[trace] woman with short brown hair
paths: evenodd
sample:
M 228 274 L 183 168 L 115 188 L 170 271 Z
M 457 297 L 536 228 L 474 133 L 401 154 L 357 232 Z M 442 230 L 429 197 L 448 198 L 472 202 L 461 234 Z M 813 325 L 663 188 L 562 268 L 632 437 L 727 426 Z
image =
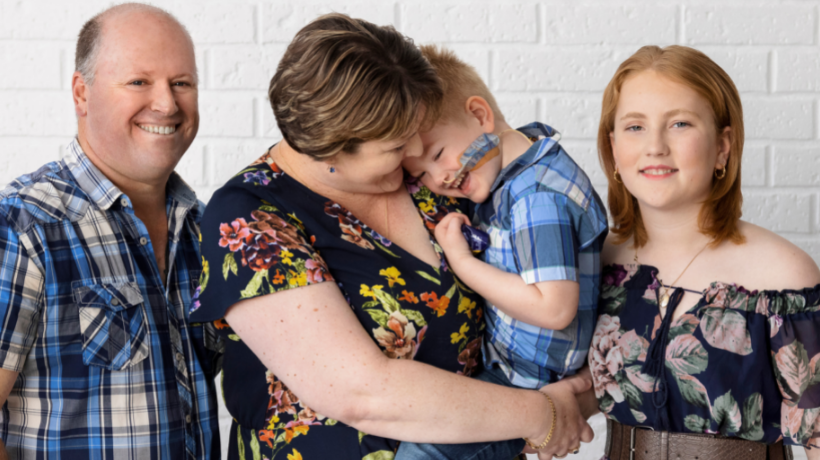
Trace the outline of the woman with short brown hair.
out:
M 284 139 L 214 194 L 202 222 L 203 273 L 199 293 L 191 309 L 191 321 L 214 321 L 227 341 L 223 370 L 225 402 L 233 418 L 229 459 L 391 459 L 399 440 L 464 443 L 526 437 L 538 445 L 551 436 L 550 446 L 538 453 L 543 460 L 565 454 L 581 442 L 591 440 L 592 432 L 578 413 L 573 394 L 584 387 L 580 380 L 568 379 L 538 391 L 512 389 L 467 378 L 479 363 L 483 327 L 482 300 L 451 273 L 430 231 L 447 212 L 460 212 L 460 204 L 412 182 L 405 185 L 401 159 L 422 154 L 418 130 L 436 117 L 441 90 L 436 76 L 415 45 L 392 29 L 335 14 L 321 17 L 300 31 L 287 50 L 270 85 L 270 101 Z

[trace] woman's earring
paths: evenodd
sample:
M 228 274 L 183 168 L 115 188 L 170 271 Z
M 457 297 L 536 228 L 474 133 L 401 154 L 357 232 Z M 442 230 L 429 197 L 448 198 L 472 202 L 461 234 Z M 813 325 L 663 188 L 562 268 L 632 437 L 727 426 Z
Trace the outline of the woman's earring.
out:
M 613 177 L 616 182 L 620 184 L 624 184 L 623 183 L 620 176 L 618 171 L 617 168 L 616 168 L 613 174 Z
M 726 175 L 726 170 L 725 166 L 720 168 L 716 168 L 714 172 L 714 174 L 715 178 L 719 180 L 723 179 Z
M 329 168 L 329 172 L 331 173 L 335 173 L 336 171 L 335 167 L 331 166 Z

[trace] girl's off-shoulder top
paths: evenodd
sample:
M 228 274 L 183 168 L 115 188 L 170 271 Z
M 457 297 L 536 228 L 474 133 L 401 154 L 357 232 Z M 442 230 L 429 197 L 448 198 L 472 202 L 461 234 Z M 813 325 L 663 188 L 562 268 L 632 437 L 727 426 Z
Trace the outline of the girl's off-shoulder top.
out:
M 674 321 L 672 314 L 685 291 L 675 287 L 665 317 L 660 316 L 658 270 L 650 265 L 608 265 L 603 272 L 597 325 L 588 358 L 600 407 L 607 417 L 624 424 L 648 426 L 658 430 L 692 433 L 714 433 L 772 444 L 782 438 L 788 444 L 804 446 L 816 443 L 814 439 L 820 431 L 820 337 L 820 285 L 802 290 L 751 291 L 732 284 L 713 282 L 697 304 Z

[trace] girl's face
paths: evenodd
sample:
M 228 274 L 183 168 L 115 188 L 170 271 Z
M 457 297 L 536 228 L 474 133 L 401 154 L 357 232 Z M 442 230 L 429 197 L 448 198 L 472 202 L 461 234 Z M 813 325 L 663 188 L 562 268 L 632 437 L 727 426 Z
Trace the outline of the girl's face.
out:
M 715 170 L 726 166 L 731 145 L 729 127 L 717 132 L 714 112 L 706 99 L 690 87 L 668 78 L 652 70 L 646 70 L 632 75 L 623 83 L 615 116 L 614 129 L 610 136 L 615 162 L 625 187 L 638 201 L 642 209 L 675 210 L 683 207 L 700 206 L 709 195 Z

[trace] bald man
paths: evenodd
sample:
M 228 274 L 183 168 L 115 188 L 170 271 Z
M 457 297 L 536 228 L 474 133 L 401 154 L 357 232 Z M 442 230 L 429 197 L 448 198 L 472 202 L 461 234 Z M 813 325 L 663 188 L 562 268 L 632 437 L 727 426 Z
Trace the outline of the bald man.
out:
M 165 11 L 140 4 L 125 4 L 107 10 L 88 21 L 79 34 L 72 88 L 79 134 L 67 147 L 63 159 L 18 178 L 0 193 L 0 401 L 3 405 L 0 458 L 29 459 L 219 459 L 219 441 L 213 376 L 218 371 L 221 345 L 210 325 L 188 324 L 186 314 L 201 270 L 198 228 L 202 208 L 194 193 L 173 170 L 195 137 L 198 128 L 197 75 L 192 40 L 182 25 Z

